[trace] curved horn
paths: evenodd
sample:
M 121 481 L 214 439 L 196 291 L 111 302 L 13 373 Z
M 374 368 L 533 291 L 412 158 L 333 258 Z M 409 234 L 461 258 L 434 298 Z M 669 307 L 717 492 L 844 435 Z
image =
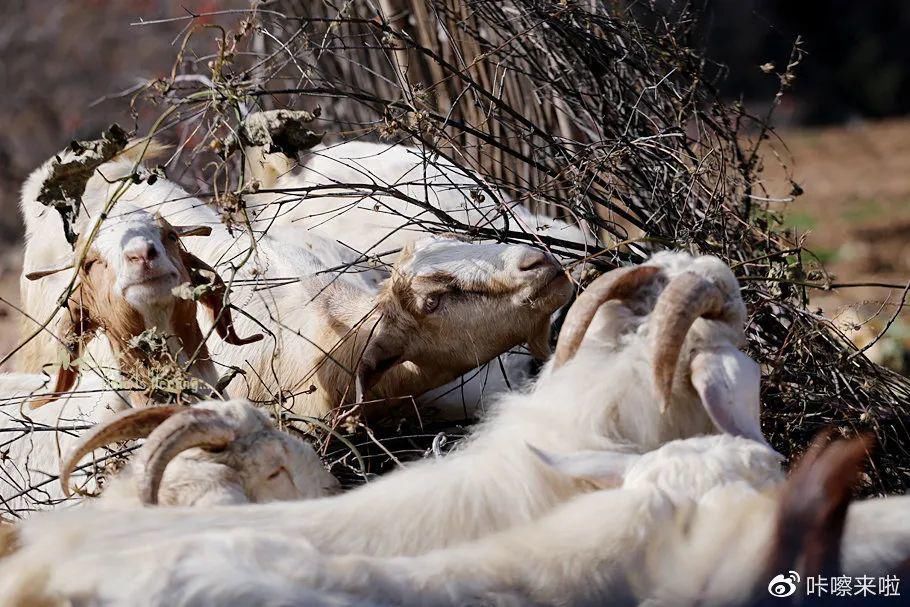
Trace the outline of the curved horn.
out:
M 588 328 L 599 308 L 608 301 L 627 298 L 642 286 L 648 283 L 661 271 L 658 266 L 635 266 L 615 269 L 601 276 L 588 286 L 572 305 L 561 328 L 554 357 L 554 369 L 558 369 L 572 358 L 581 344 Z
M 167 419 L 185 408 L 173 406 L 165 406 L 136 409 L 129 409 L 119 413 L 107 421 L 98 424 L 81 436 L 78 442 L 74 445 L 61 465 L 60 472 L 60 482 L 64 492 L 68 498 L 71 494 L 69 483 L 70 476 L 82 457 L 99 447 L 107 445 L 113 442 L 146 437 L 157 427 Z
M 140 499 L 143 504 L 154 505 L 158 503 L 158 492 L 165 469 L 172 459 L 185 450 L 196 447 L 211 449 L 222 449 L 235 439 L 235 428 L 221 416 L 210 409 L 187 409 L 165 421 L 150 434 L 141 451 L 144 462 L 137 483 Z
M 699 318 L 717 319 L 724 318 L 726 311 L 726 297 L 712 282 L 691 272 L 686 272 L 671 280 L 658 299 L 653 311 L 654 324 L 652 328 L 653 360 L 653 372 L 662 412 L 665 411 L 670 398 L 678 360 L 686 336 L 694 321 Z

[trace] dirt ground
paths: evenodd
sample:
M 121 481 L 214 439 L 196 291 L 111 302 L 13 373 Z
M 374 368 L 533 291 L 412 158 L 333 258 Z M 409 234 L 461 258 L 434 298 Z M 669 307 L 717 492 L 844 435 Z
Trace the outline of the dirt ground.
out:
M 900 286 L 890 288 L 874 286 L 810 292 L 810 301 L 848 330 L 853 323 L 866 323 L 858 331 L 860 344 L 881 332 L 895 312 L 904 287 L 910 279 L 910 120 L 902 119 L 832 128 L 795 131 L 780 133 L 791 155 L 794 179 L 806 191 L 793 202 L 779 207 L 784 213 L 785 223 L 816 255 L 833 282 L 887 283 Z M 901 359 L 882 361 L 899 370 L 907 371 L 906 351 L 910 349 L 910 317 L 903 311 L 888 330 L 887 338 L 878 345 L 880 357 Z M 764 158 L 770 192 L 779 194 L 790 189 L 780 183 L 782 172 L 775 159 Z
M 836 282 L 880 282 L 905 285 L 910 278 L 910 118 L 832 128 L 788 131 L 780 134 L 791 155 L 794 178 L 806 192 L 793 202 L 780 205 L 788 227 L 812 249 Z M 845 326 L 872 318 L 861 331 L 874 336 L 893 314 L 901 293 L 901 288 L 845 288 L 832 293 L 813 289 L 811 301 Z M 21 267 L 21 243 L 0 243 L 0 297 L 13 304 L 18 304 L 18 277 Z M 15 347 L 19 338 L 18 312 L 0 301 L 0 358 Z M 765 160 L 765 177 L 770 194 L 779 195 L 790 190 L 777 161 L 768 156 Z M 888 331 L 892 341 L 910 345 L 910 316 L 903 314 Z M 0 366 L 1 371 L 16 370 L 14 359 Z

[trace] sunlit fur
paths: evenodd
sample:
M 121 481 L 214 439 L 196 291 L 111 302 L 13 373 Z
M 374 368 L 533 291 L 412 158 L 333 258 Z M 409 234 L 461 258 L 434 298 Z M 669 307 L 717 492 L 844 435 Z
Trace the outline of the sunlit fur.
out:
M 626 576 L 649 541 L 650 530 L 659 522 L 672 516 L 675 506 L 697 500 L 718 485 L 740 483 L 757 487 L 780 478 L 779 456 L 767 447 L 742 439 L 711 437 L 671 443 L 656 452 L 634 457 L 617 473 L 625 478 L 622 489 L 602 491 L 576 498 L 535 522 L 495 534 L 478 541 L 409 558 L 379 559 L 360 556 L 330 557 L 313 550 L 309 542 L 264 531 L 252 535 L 247 528 L 209 529 L 189 536 L 173 534 L 168 542 L 153 537 L 142 547 L 119 553 L 120 559 L 99 549 L 75 550 L 72 558 L 57 560 L 47 585 L 63 597 L 89 594 L 101 602 L 155 596 L 153 604 L 179 603 L 188 597 L 233 596 L 222 589 L 235 587 L 237 596 L 255 597 L 254 602 L 268 604 L 292 585 L 302 594 L 308 588 L 337 590 L 368 597 L 380 604 L 470 604 L 470 600 L 498 592 L 522 597 L 520 604 L 536 601 L 547 604 L 580 604 L 581 597 L 595 604 L 621 599 L 631 592 Z M 287 584 L 277 591 L 255 573 L 278 570 Z M 250 564 L 251 570 L 237 578 L 229 575 L 234 559 Z M 154 554 L 156 575 L 147 575 L 144 569 Z M 15 556 L 20 566 L 28 559 L 25 553 Z M 17 572 L 15 560 L 4 573 Z M 233 558 L 220 558 L 216 546 Z
M 227 401 L 209 401 L 196 404 L 193 408 L 213 411 L 226 420 L 235 428 L 236 436 L 225 448 L 217 451 L 195 448 L 184 451 L 169 463 L 163 475 L 158 496 L 159 504 L 173 506 L 209 506 L 221 504 L 262 503 L 281 500 L 309 499 L 333 493 L 338 489 L 338 482 L 324 467 L 310 444 L 275 428 L 268 416 L 243 399 Z M 139 466 L 145 451 L 141 447 L 130 468 L 117 476 L 105 492 L 100 504 L 106 508 L 131 508 L 139 505 L 135 479 L 140 472 Z
M 274 191 L 248 197 L 248 207 L 258 226 L 292 225 L 340 242 L 357 251 L 374 253 L 402 248 L 426 236 L 427 230 L 441 221 L 434 213 L 393 194 L 370 191 L 372 185 L 390 188 L 408 198 L 429 204 L 465 225 L 527 234 L 531 243 L 544 236 L 596 249 L 597 239 L 578 217 L 571 223 L 529 211 L 499 190 L 483 191 L 489 185 L 477 174 L 456 166 L 431 151 L 409 146 L 359 141 L 348 141 L 318 146 L 307 152 L 299 166 L 281 153 L 264 153 L 263 148 L 249 148 L 244 151 L 248 175 L 259 182 L 261 189 Z M 530 376 L 532 367 L 543 360 L 539 349 L 532 349 L 530 355 L 525 351 L 509 353 L 417 399 L 421 406 L 432 407 L 437 415 L 459 419 L 476 415 L 487 409 L 499 394 L 523 385 Z M 306 194 L 300 188 L 337 185 Z
M 299 277 L 298 282 L 262 289 L 238 287 L 232 297 L 243 304 L 244 313 L 234 319 L 239 331 L 255 332 L 262 321 L 274 334 L 261 343 L 234 349 L 212 344 L 214 358 L 222 364 L 234 365 L 248 372 L 229 387 L 233 395 L 268 401 L 281 388 L 288 407 L 298 414 L 324 416 L 335 407 L 355 401 L 354 373 L 363 362 L 377 365 L 376 384 L 366 386 L 369 400 L 416 395 L 446 382 L 519 343 L 541 341 L 548 335 L 550 314 L 567 300 L 571 288 L 556 264 L 549 260 L 524 270 L 523 265 L 545 256 L 538 250 L 516 245 L 472 244 L 449 238 L 430 238 L 415 243 L 391 270 L 391 276 L 374 290 L 360 281 L 321 273 L 323 263 L 305 248 L 279 238 L 264 237 L 257 242 L 257 252 L 267 276 Z M 239 278 L 254 278 L 257 268 L 241 269 Z M 218 248 L 218 234 L 207 239 L 206 247 Z
M 744 343 L 745 307 L 740 296 L 738 283 L 729 268 L 716 258 L 707 256 L 695 257 L 683 252 L 656 253 L 642 265 L 653 265 L 662 268 L 661 276 L 630 299 L 606 302 L 598 311 L 574 360 L 567 367 L 573 371 L 557 370 L 554 375 L 574 378 L 576 382 L 570 387 L 559 386 L 580 401 L 593 403 L 601 398 L 601 409 L 592 406 L 581 410 L 592 416 L 607 437 L 615 441 L 628 441 L 644 450 L 653 449 L 670 440 L 718 432 L 690 381 L 688 366 L 694 354 L 703 351 L 717 352 L 735 359 L 757 373 L 757 365 L 737 348 Z M 678 365 L 672 400 L 665 412 L 661 412 L 653 379 L 651 331 L 653 324 L 651 313 L 657 299 L 668 282 L 683 272 L 693 272 L 708 279 L 726 295 L 728 308 L 733 311 L 729 320 L 697 319 L 687 334 Z M 757 379 L 749 376 L 732 403 L 732 415 L 746 426 L 759 429 L 759 397 Z M 544 377 L 554 373 L 552 360 L 540 373 Z M 557 382 L 539 382 L 539 386 L 561 385 Z M 561 401 L 554 390 L 549 395 L 556 402 Z
M 250 197 L 250 207 L 261 223 L 291 224 L 310 229 L 331 239 L 336 239 L 361 252 L 400 248 L 419 239 L 425 230 L 414 224 L 415 220 L 436 224 L 441 219 L 419 206 L 392 195 L 369 191 L 372 185 L 393 189 L 407 197 L 430 205 L 447 213 L 455 220 L 469 226 L 510 230 L 535 236 L 546 236 L 594 247 L 596 242 L 588 230 L 542 215 L 535 215 L 494 189 L 496 200 L 483 190 L 485 183 L 480 176 L 459 168 L 432 153 L 408 146 L 358 141 L 350 141 L 315 147 L 309 151 L 299 169 L 291 170 L 286 158 L 279 154 L 262 155 L 261 149 L 248 150 L 247 159 L 248 167 L 263 189 L 288 191 L 279 193 L 264 193 Z M 295 188 L 338 185 L 315 192 L 309 197 Z M 502 202 L 509 208 L 503 218 Z M 472 191 L 484 195 L 481 201 Z
M 534 520 L 564 502 L 594 488 L 591 484 L 558 474 L 529 451 L 528 444 L 559 454 L 586 450 L 639 452 L 651 450 L 671 440 L 717 431 L 698 403 L 677 407 L 675 400 L 665 416 L 659 414 L 652 378 L 647 335 L 648 315 L 661 285 L 656 283 L 640 300 L 604 305 L 575 358 L 558 370 L 548 366 L 530 391 L 504 397 L 488 420 L 482 423 L 457 451 L 439 460 L 420 462 L 341 496 L 303 503 L 177 513 L 147 511 L 119 521 L 106 517 L 104 526 L 88 517 L 81 521 L 45 518 L 41 527 L 25 527 L 24 538 L 41 537 L 56 525 L 83 527 L 101 550 L 117 551 L 120 542 L 155 537 L 161 539 L 201 529 L 227 526 L 307 538 L 320 550 L 329 553 L 362 553 L 376 555 L 410 555 L 473 539 Z
M 781 456 L 765 445 L 750 440 L 722 435 L 673 441 L 648 454 L 616 457 L 608 452 L 594 452 L 584 455 L 590 466 L 620 480 L 621 488 L 603 490 L 573 499 L 538 520 L 458 546 L 441 549 L 415 557 L 379 558 L 355 555 L 317 559 L 291 576 L 301 588 L 341 590 L 382 603 L 418 605 L 510 604 L 583 605 L 635 605 L 649 596 L 656 579 L 643 580 L 652 546 L 681 511 L 713 502 L 728 488 L 760 498 L 762 491 L 782 481 Z M 221 576 L 200 576 L 192 592 L 217 583 Z M 269 589 L 259 584 L 262 598 L 269 596 Z M 684 561 L 676 561 L 679 571 L 685 571 Z
M 551 313 L 566 301 L 572 290 L 553 260 L 528 246 L 466 243 L 447 237 L 425 238 L 407 248 L 383 285 L 379 272 L 354 273 L 323 272 L 355 257 L 339 245 L 292 226 L 271 228 L 268 235 L 256 238 L 253 255 L 246 259 L 251 243 L 243 229 L 229 235 L 215 212 L 165 179 L 130 185 L 115 208 L 128 204 L 159 212 L 175 224 L 205 225 L 214 229 L 211 237 L 185 239 L 184 244 L 194 254 L 214 265 L 220 263 L 225 280 L 270 278 L 301 279 L 284 286 L 248 284 L 233 286 L 232 300 L 242 310 L 233 316 L 239 333 L 272 332 L 261 342 L 241 347 L 224 346 L 214 337 L 207 342 L 216 361 L 248 372 L 228 387 L 231 394 L 259 401 L 272 399 L 280 392 L 288 407 L 299 414 L 323 416 L 335 406 L 355 401 L 353 375 L 370 340 L 379 354 L 390 348 L 389 362 L 395 356 L 404 362 L 381 376 L 368 398 L 410 397 L 446 382 L 522 342 L 532 341 L 537 351 L 544 351 Z M 130 174 L 132 163 L 115 161 L 99 168 L 100 175 L 90 179 L 84 198 L 90 214 L 97 211 L 115 190 L 110 181 Z M 28 232 L 62 230 L 56 213 L 28 200 L 24 193 L 23 208 Z M 51 290 L 49 285 L 40 297 L 24 296 L 26 310 L 38 318 Z M 27 259 L 61 245 L 32 239 L 26 248 Z M 424 306 L 427 296 L 436 294 L 443 299 L 431 313 Z M 246 261 L 234 276 L 226 264 Z M 537 260 L 547 261 L 525 271 L 521 267 Z M 205 329 L 211 322 L 202 311 L 199 319 Z M 397 402 L 408 407 L 409 399 Z

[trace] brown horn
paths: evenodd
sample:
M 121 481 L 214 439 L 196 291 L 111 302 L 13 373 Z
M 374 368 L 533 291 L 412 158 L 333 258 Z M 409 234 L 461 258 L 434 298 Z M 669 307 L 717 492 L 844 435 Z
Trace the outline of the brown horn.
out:
M 665 411 L 670 398 L 678 360 L 686 335 L 697 318 L 720 319 L 726 315 L 726 299 L 722 292 L 712 283 L 706 279 L 691 272 L 686 272 L 671 280 L 658 299 L 653 311 L 654 324 L 652 328 L 653 370 L 656 387 L 660 401 L 661 411 Z
M 76 467 L 81 458 L 98 447 L 105 446 L 113 442 L 146 437 L 157 427 L 167 419 L 185 408 L 174 406 L 163 406 L 138 409 L 129 409 L 119 413 L 105 422 L 100 423 L 81 436 L 78 442 L 74 445 L 61 465 L 60 472 L 60 482 L 66 496 L 71 496 L 71 491 L 69 484 L 70 475 Z
M 554 369 L 558 369 L 573 357 L 583 341 L 588 328 L 599 308 L 608 301 L 627 298 L 644 285 L 648 283 L 661 271 L 658 266 L 635 266 L 615 269 L 599 277 L 585 289 L 572 305 L 561 328 L 554 357 Z
M 211 285 L 212 289 L 200 297 L 199 302 L 210 310 L 218 335 L 227 343 L 233 345 L 243 345 L 259 341 L 264 338 L 262 334 L 255 334 L 245 338 L 240 338 L 235 331 L 230 310 L 224 304 L 227 287 L 217 272 L 213 268 L 196 256 L 186 251 L 181 251 L 184 263 L 190 272 L 192 286 Z M 210 281 L 200 274 L 200 270 L 211 273 L 212 277 Z
M 137 483 L 140 499 L 143 504 L 154 505 L 158 503 L 158 492 L 165 469 L 172 459 L 185 450 L 196 447 L 207 449 L 222 449 L 235 439 L 235 428 L 214 411 L 203 409 L 184 409 L 183 412 L 168 419 L 150 434 L 140 453 L 144 461 Z

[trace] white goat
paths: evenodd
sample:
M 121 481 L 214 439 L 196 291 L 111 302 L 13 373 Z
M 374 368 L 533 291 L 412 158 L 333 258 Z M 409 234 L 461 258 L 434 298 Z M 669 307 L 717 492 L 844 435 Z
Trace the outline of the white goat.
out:
M 159 596 L 178 604 L 183 596 L 231 596 L 223 582 L 233 567 L 203 544 L 232 545 L 231 558 L 251 564 L 253 553 L 263 559 L 236 578 L 236 590 L 263 603 L 293 594 L 286 587 L 339 592 L 393 605 L 539 604 L 544 605 L 753 605 L 766 596 L 774 575 L 795 570 L 802 576 L 881 575 L 899 570 L 910 554 L 910 524 L 907 519 L 907 498 L 875 499 L 848 506 L 870 446 L 865 440 L 838 441 L 825 448 L 824 437 L 813 445 L 784 484 L 779 455 L 763 443 L 723 435 L 673 441 L 646 455 L 592 452 L 545 458 L 563 472 L 612 486 L 620 479 L 623 486 L 575 498 L 539 520 L 471 542 L 417 556 L 385 558 L 351 555 L 330 557 L 316 552 L 304 541 L 287 539 L 285 549 L 268 539 L 271 558 L 244 532 L 233 538 L 230 530 L 201 534 L 191 553 L 174 545 L 168 547 L 185 555 L 175 567 L 196 572 L 191 582 L 168 586 Z M 279 592 L 257 580 L 257 570 L 282 571 L 285 587 Z M 119 584 L 102 584 L 112 596 L 129 597 L 136 589 Z M 863 537 L 850 529 L 859 527 L 872 535 Z M 867 511 L 885 516 L 874 522 Z M 284 554 L 294 554 L 294 561 L 285 561 Z M 125 570 L 114 578 L 129 577 Z M 79 563 L 90 569 L 95 563 Z
M 224 569 L 227 559 L 250 563 L 253 555 L 264 560 L 252 565 L 254 571 L 280 571 L 285 587 L 337 591 L 368 597 L 382 604 L 435 605 L 466 605 L 501 592 L 537 604 L 624 604 L 632 593 L 626 578 L 646 548 L 653 528 L 671 516 L 679 505 L 698 500 L 717 487 L 736 482 L 759 488 L 780 479 L 779 455 L 766 446 L 746 439 L 716 436 L 671 442 L 654 452 L 643 455 L 612 453 L 583 454 L 585 467 L 593 463 L 597 477 L 609 476 L 608 484 L 622 483 L 622 489 L 594 493 L 576 498 L 538 520 L 464 545 L 434 551 L 420 556 L 379 559 L 355 555 L 331 557 L 315 553 L 306 540 L 287 538 L 280 544 L 271 533 L 256 541 L 245 529 L 208 529 L 159 543 L 153 540 L 123 553 L 79 552 L 55 565 L 43 584 L 50 598 L 65 599 L 76 596 L 90 596 L 99 603 L 124 604 L 152 596 L 151 604 L 183 604 L 189 596 L 208 597 L 221 584 L 239 589 L 241 580 L 258 604 L 274 604 L 275 592 L 252 574 L 229 579 L 233 568 Z M 154 567 L 157 573 L 137 580 L 143 567 Z M 23 554 L 2 570 L 9 577 L 17 571 L 15 562 Z M 216 557 L 218 551 L 206 545 L 221 547 L 226 558 Z M 185 578 L 186 570 L 196 572 L 193 582 Z
M 258 180 L 263 192 L 250 197 L 249 205 L 259 225 L 293 224 L 342 242 L 361 253 L 400 248 L 420 238 L 428 230 L 420 224 L 439 225 L 438 211 L 467 226 L 527 233 L 531 241 L 542 235 L 578 244 L 596 245 L 596 241 L 589 231 L 552 218 L 533 214 L 518 203 L 509 200 L 500 192 L 493 191 L 494 199 L 484 192 L 488 186 L 479 175 L 462 169 L 433 153 L 409 146 L 357 141 L 349 141 L 310 149 L 300 171 L 294 171 L 290 159 L 281 153 L 266 153 L 262 147 L 244 149 L 246 164 L 252 177 Z
M 199 299 L 214 321 L 219 335 L 229 343 L 237 345 L 261 339 L 261 335 L 241 340 L 233 329 L 230 310 L 224 307 L 225 286 L 208 265 L 181 247 L 181 237 L 209 234 L 210 228 L 202 226 L 175 227 L 159 216 L 154 216 L 143 210 L 123 204 L 118 207 L 119 213 L 92 227 L 77 240 L 74 252 L 68 252 L 50 268 L 35 269 L 27 258 L 22 290 L 23 299 L 33 318 L 42 320 L 53 315 L 59 297 L 69 291 L 53 337 L 41 330 L 24 347 L 32 347 L 32 343 L 54 346 L 61 344 L 68 350 L 58 372 L 54 392 L 66 392 L 76 383 L 85 343 L 102 332 L 113 350 L 115 364 L 128 381 L 131 376 L 149 376 L 151 365 L 162 363 L 157 358 L 165 357 L 188 376 L 182 383 L 179 377 L 170 378 L 190 389 L 210 390 L 219 380 L 196 319 L 196 302 L 175 296 L 174 289 L 184 283 L 195 285 L 210 284 L 210 290 Z M 160 334 L 166 346 L 161 352 L 148 351 L 133 341 L 145 331 L 154 329 Z M 24 366 L 36 370 L 59 359 L 36 354 L 50 349 L 39 347 L 31 350 Z M 25 250 L 35 252 L 43 248 L 33 241 Z M 144 386 L 178 391 L 179 386 Z M 145 400 L 137 392 L 133 402 L 140 406 Z
M 596 239 L 586 227 L 571 225 L 561 220 L 531 213 L 523 206 L 507 199 L 502 191 L 485 192 L 486 183 L 479 175 L 456 166 L 432 152 L 415 147 L 358 141 L 349 141 L 315 148 L 308 151 L 303 165 L 296 171 L 294 162 L 281 152 L 270 153 L 263 147 L 248 147 L 243 150 L 247 171 L 265 191 L 249 197 L 248 206 L 258 226 L 293 225 L 345 244 L 352 250 L 367 253 L 403 248 L 425 237 L 429 227 L 440 225 L 439 210 L 464 225 L 528 234 L 531 243 L 543 236 L 587 246 L 597 245 Z M 437 408 L 442 415 L 455 418 L 471 417 L 484 410 L 496 395 L 521 386 L 530 376 L 534 358 L 520 352 L 509 352 L 476 370 L 419 398 L 420 405 Z
M 451 238 L 427 238 L 408 247 L 392 270 L 391 276 L 377 291 L 365 280 L 343 276 L 334 280 L 325 274 L 324 252 L 341 258 L 335 246 L 295 228 L 276 228 L 276 236 L 258 237 L 247 246 L 228 233 L 215 212 L 162 178 L 152 183 L 142 182 L 118 193 L 118 205 L 131 204 L 182 220 L 191 220 L 212 230 L 212 237 L 187 243 L 195 257 L 240 267 L 237 277 L 251 282 L 235 287 L 235 300 L 243 302 L 244 319 L 237 319 L 238 325 L 268 329 L 273 340 L 236 350 L 217 350 L 222 362 L 250 371 L 247 386 L 238 378 L 228 392 L 262 402 L 280 394 L 298 414 L 322 416 L 339 404 L 354 402 L 356 379 L 369 396 L 377 399 L 410 396 L 442 384 L 525 340 L 537 356 L 546 357 L 550 315 L 571 295 L 568 281 L 553 257 L 527 246 L 465 243 Z M 89 181 L 83 197 L 88 212 L 96 213 L 134 169 L 132 162 L 116 160 L 101 166 Z M 28 232 L 61 228 L 59 216 L 32 200 L 32 178 L 23 193 L 22 205 Z M 31 239 L 26 250 L 27 259 L 60 245 Z M 24 293 L 25 309 L 33 314 L 48 299 L 46 295 Z
M 898 500 L 871 500 L 846 509 L 868 447 L 861 441 L 835 443 L 820 459 L 808 458 L 783 485 L 779 454 L 763 443 L 729 436 L 712 436 L 673 441 L 645 455 L 601 451 L 556 456 L 541 454 L 555 469 L 600 485 L 622 485 L 575 498 L 540 519 L 472 542 L 416 556 L 387 559 L 360 555 L 330 556 L 318 552 L 307 540 L 252 529 L 221 526 L 149 539 L 136 547 L 125 543 L 115 554 L 92 546 L 50 566 L 47 556 L 59 542 L 30 546 L 0 565 L 9 582 L 0 584 L 0 596 L 63 601 L 86 596 L 99 603 L 156 605 L 232 603 L 295 604 L 326 591 L 380 605 L 600 605 L 751 605 L 763 596 L 774 573 L 794 569 L 806 575 L 837 574 L 840 551 L 864 575 L 892 571 L 907 559 L 910 534 Z M 875 536 L 840 538 L 846 517 L 860 519 Z M 876 551 L 875 542 L 885 534 L 902 533 L 903 553 Z M 873 524 L 859 512 L 868 504 L 890 516 Z M 36 556 L 44 566 L 35 568 Z
M 762 443 L 723 435 L 673 441 L 644 455 L 609 452 L 589 452 L 554 458 L 542 454 L 556 469 L 594 482 L 621 487 L 577 497 L 537 520 L 464 544 L 409 557 L 381 558 L 356 555 L 311 558 L 286 576 L 300 588 L 341 591 L 385 604 L 412 605 L 523 604 L 563 605 L 638 604 L 636 576 L 656 535 L 682 509 L 705 500 L 710 502 L 716 493 L 731 487 L 754 494 L 781 481 L 780 455 Z M 205 595 L 225 577 L 213 567 L 211 576 L 203 574 L 193 584 L 193 593 Z M 260 601 L 269 602 L 271 589 L 247 578 L 250 586 L 260 588 Z M 183 589 L 173 586 L 167 599 L 179 602 Z M 135 590 L 124 588 L 111 589 L 111 597 L 123 592 L 122 600 Z M 177 565 L 199 570 L 190 557 Z M 272 563 L 267 561 L 259 566 L 267 569 Z
M 361 553 L 377 555 L 414 555 L 532 521 L 565 501 L 591 489 L 590 484 L 557 473 L 528 451 L 527 442 L 549 451 L 617 450 L 646 451 L 672 439 L 716 431 L 712 417 L 729 433 L 751 435 L 757 432 L 758 416 L 750 417 L 758 394 L 752 395 L 744 411 L 727 414 L 716 409 L 730 404 L 725 383 L 707 384 L 700 374 L 694 379 L 712 394 L 702 405 L 689 381 L 689 372 L 677 373 L 667 412 L 661 416 L 652 374 L 651 341 L 661 354 L 685 344 L 683 360 L 694 360 L 708 348 L 723 351 L 741 338 L 743 313 L 736 282 L 729 270 L 716 260 L 678 255 L 657 256 L 652 265 L 618 270 L 593 283 L 571 309 L 557 348 L 557 360 L 546 369 L 531 393 L 506 396 L 491 419 L 482 424 L 461 449 L 440 460 L 420 463 L 340 496 L 306 502 L 195 511 L 147 510 L 124 516 L 105 516 L 103 525 L 89 514 L 79 519 L 66 512 L 20 528 L 23 546 L 60 532 L 73 538 L 73 551 L 82 552 L 88 542 L 94 549 L 116 551 L 120 542 L 161 542 L 194 530 L 226 527 L 304 537 L 325 553 Z M 658 316 L 681 302 L 681 285 L 691 289 L 690 309 L 677 323 Z M 721 301 L 729 312 L 722 321 L 697 318 L 699 312 L 715 313 L 715 307 L 705 305 L 705 293 L 717 295 L 706 303 Z M 656 367 L 657 378 L 665 378 L 665 366 L 678 369 L 676 362 L 662 355 Z M 599 308 L 597 334 L 584 339 L 585 328 Z M 693 283 L 681 266 L 701 273 L 702 282 Z M 692 324 L 691 337 L 686 337 L 685 323 Z M 601 307 L 604 301 L 623 298 Z
M 94 375 L 86 376 L 78 389 L 39 409 L 29 411 L 25 403 L 31 395 L 44 391 L 48 379 L 42 375 L 0 374 L 0 389 L 5 396 L 0 407 L 0 444 L 6 456 L 0 463 L 0 505 L 5 512 L 24 518 L 30 511 L 79 502 L 69 499 L 70 476 L 82 456 L 105 444 L 150 436 L 128 468 L 104 493 L 118 497 L 101 502 L 106 505 L 125 507 L 141 502 L 185 506 L 274 501 L 278 499 L 307 499 L 333 493 L 338 482 L 327 472 L 310 445 L 274 428 L 267 416 L 245 401 L 207 401 L 191 408 L 171 406 L 130 409 L 125 395 L 111 389 L 104 379 Z M 95 476 L 86 471 L 79 483 L 84 491 L 96 490 Z
M 132 461 L 128 470 L 116 476 L 111 486 L 106 489 L 103 504 L 113 507 L 123 507 L 135 503 L 181 506 L 204 506 L 314 498 L 338 491 L 338 482 L 325 468 L 309 444 L 275 428 L 268 416 L 243 399 L 230 401 L 209 401 L 189 407 L 163 406 L 124 411 L 83 435 L 62 464 L 60 480 L 65 492 L 69 493 L 69 476 L 82 457 L 98 447 L 120 441 L 147 438 Z
M 420 393 L 443 384 L 516 345 L 525 342 L 539 358 L 547 357 L 551 313 L 567 301 L 572 288 L 560 266 L 544 252 L 524 246 L 486 243 L 469 244 L 452 238 L 428 238 L 408 247 L 378 291 L 345 279 L 321 274 L 321 262 L 301 246 L 293 245 L 282 239 L 263 237 L 256 243 L 260 259 L 267 259 L 271 276 L 300 276 L 298 281 L 263 289 L 255 284 L 236 288 L 233 298 L 244 303 L 244 317 L 235 321 L 239 331 L 255 330 L 262 322 L 276 340 L 240 349 L 212 347 L 217 361 L 248 371 L 243 385 L 238 379 L 229 389 L 231 394 L 262 402 L 281 390 L 287 404 L 296 414 L 323 417 L 339 405 L 360 401 L 355 386 L 371 400 L 389 400 Z M 237 277 L 255 281 L 256 268 L 241 269 Z M 213 236 L 205 245 L 218 245 Z

